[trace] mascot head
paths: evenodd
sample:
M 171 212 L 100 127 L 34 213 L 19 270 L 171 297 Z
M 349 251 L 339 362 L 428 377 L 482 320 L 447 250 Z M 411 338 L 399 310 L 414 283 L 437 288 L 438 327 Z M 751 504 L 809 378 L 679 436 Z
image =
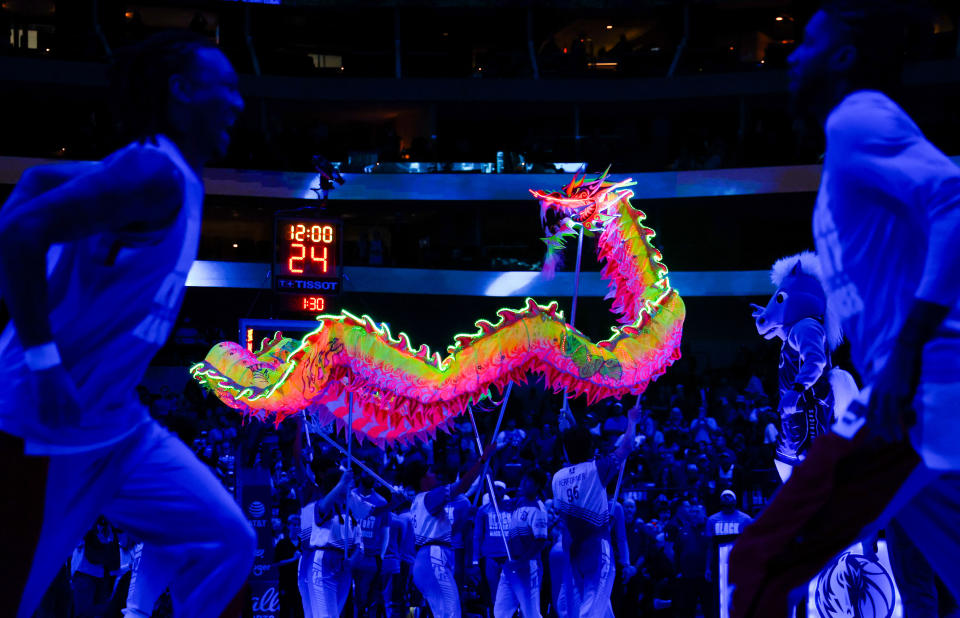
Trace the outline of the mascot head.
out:
M 771 270 L 771 280 L 777 289 L 764 308 L 753 304 L 753 315 L 758 333 L 767 339 L 778 337 L 784 340 L 791 327 L 804 318 L 824 319 L 829 344 L 831 349 L 835 348 L 842 339 L 839 323 L 828 304 L 820 279 L 819 261 L 812 252 L 803 253 L 778 260 Z

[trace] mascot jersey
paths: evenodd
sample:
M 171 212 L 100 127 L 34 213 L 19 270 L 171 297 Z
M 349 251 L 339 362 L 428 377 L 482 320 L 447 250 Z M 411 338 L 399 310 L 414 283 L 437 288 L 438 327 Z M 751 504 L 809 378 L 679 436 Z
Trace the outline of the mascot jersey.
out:
M 797 465 L 812 442 L 817 436 L 827 431 L 832 421 L 834 405 L 834 397 L 829 379 L 830 359 L 826 346 L 824 330 L 819 321 L 806 317 L 790 329 L 780 351 L 778 381 L 781 402 L 788 400 L 790 395 L 802 388 L 795 410 L 781 410 L 781 428 L 775 457 L 779 460 L 790 465 Z

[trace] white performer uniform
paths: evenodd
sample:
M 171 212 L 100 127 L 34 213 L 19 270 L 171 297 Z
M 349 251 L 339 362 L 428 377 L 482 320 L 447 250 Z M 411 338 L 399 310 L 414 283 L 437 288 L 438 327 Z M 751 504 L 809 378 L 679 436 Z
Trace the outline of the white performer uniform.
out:
M 315 522 L 316 500 L 302 507 L 300 517 L 299 541 L 301 552 L 298 564 L 298 588 L 301 598 L 305 618 L 313 618 L 313 612 L 311 604 L 311 593 L 313 582 L 313 567 L 315 559 L 316 548 L 311 546 L 310 540 L 313 535 L 313 530 L 316 526 Z
M 355 490 L 351 494 L 361 532 L 362 555 L 355 560 L 352 566 L 356 596 L 360 613 L 364 613 L 380 601 L 381 591 L 377 584 L 380 579 L 381 563 L 390 523 L 390 512 L 384 508 L 387 504 L 386 500 L 372 490 L 366 497 Z M 380 512 L 373 512 L 378 508 Z
M 445 512 L 445 506 L 450 500 L 452 486 L 448 485 L 417 494 L 410 507 L 411 522 L 413 527 L 417 549 L 413 567 L 413 576 L 414 582 L 428 603 L 435 618 L 460 618 L 461 610 L 457 586 L 454 575 L 455 556 L 452 547 L 452 528 Z
M 338 504 L 324 517 L 311 529 L 310 546 L 314 548 L 310 590 L 310 603 L 313 618 L 324 618 L 340 616 L 350 592 L 352 576 L 350 565 L 346 559 L 347 550 L 352 557 L 360 551 L 360 528 L 351 515 L 352 500 L 348 499 L 348 505 Z
M 813 220 L 813 230 L 826 293 L 838 310 L 844 331 L 851 344 L 851 356 L 866 385 L 861 397 L 865 402 L 888 357 L 915 298 L 953 308 L 923 352 L 920 382 L 914 405 L 918 419 L 909 436 L 923 462 L 901 488 L 875 526 L 882 526 L 892 515 L 955 595 L 960 597 L 960 573 L 955 564 L 960 545 L 955 523 L 960 517 L 960 415 L 956 414 L 960 391 L 960 260 L 957 249 L 960 238 L 960 168 L 928 141 L 910 117 L 887 96 L 877 91 L 852 92 L 829 114 L 825 126 L 827 149 Z M 834 430 L 842 435 L 851 435 L 863 422 L 849 423 L 842 416 Z
M 578 597 L 579 609 L 572 607 L 568 608 L 568 617 L 597 618 L 604 616 L 614 584 L 615 575 L 609 525 L 609 507 L 604 483 L 618 470 L 621 460 L 614 456 L 564 467 L 553 476 L 552 487 L 555 504 L 566 528 L 562 546 L 570 560 L 570 576 L 577 593 L 566 598 Z
M 51 247 L 48 256 L 48 291 L 51 327 L 63 364 L 77 388 L 82 417 L 76 424 L 55 431 L 39 421 L 23 351 L 11 322 L 0 336 L 0 362 L 6 375 L 0 394 L 0 430 L 24 439 L 27 454 L 50 456 L 42 531 L 18 615 L 30 617 L 56 572 L 99 513 L 145 543 L 137 580 L 144 606 L 127 608 L 149 616 L 157 595 L 169 586 L 179 616 L 216 616 L 243 583 L 252 566 L 255 538 L 249 522 L 215 477 L 181 441 L 152 421 L 135 391 L 153 357 L 165 342 L 177 316 L 187 275 L 197 253 L 204 187 L 175 144 L 161 135 L 128 146 L 105 161 L 134 149 L 150 149 L 168 156 L 180 172 L 184 187 L 183 203 L 175 220 L 162 230 L 106 233 Z
M 387 547 L 382 564 L 383 584 L 383 599 L 386 618 L 401 618 L 404 614 L 405 605 L 404 601 L 410 567 L 414 562 L 416 553 L 415 538 L 410 519 L 409 513 L 397 514 L 389 513 L 389 530 Z
M 540 589 L 542 581 L 543 570 L 539 552 L 532 557 L 524 560 L 516 559 L 505 563 L 497 590 L 494 611 L 495 618 L 510 618 L 519 609 L 523 618 L 540 618 Z M 547 512 L 542 502 L 520 497 L 515 503 L 515 508 L 510 515 L 507 534 L 512 551 L 521 551 L 547 539 Z

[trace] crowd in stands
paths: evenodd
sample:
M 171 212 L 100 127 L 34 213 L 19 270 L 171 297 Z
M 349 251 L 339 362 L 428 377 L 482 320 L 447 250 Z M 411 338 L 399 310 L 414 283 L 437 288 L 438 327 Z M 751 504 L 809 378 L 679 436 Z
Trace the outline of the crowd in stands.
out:
M 660 616 L 713 616 L 717 610 L 715 548 L 706 520 L 727 507 L 755 516 L 779 483 L 772 463 L 778 423 L 771 400 L 757 374 L 739 382 L 725 377 L 686 383 L 664 381 L 651 387 L 638 403 L 641 408 L 633 449 L 627 460 L 612 519 L 614 552 L 618 572 L 611 603 L 615 614 Z M 141 397 L 153 416 L 187 443 L 232 493 L 244 468 L 268 469 L 273 495 L 271 515 L 279 573 L 282 616 L 302 616 L 296 576 L 300 545 L 298 485 L 305 475 L 298 468 L 312 456 L 341 457 L 313 432 L 331 430 L 291 419 L 277 425 L 244 419 L 190 382 L 181 393 L 164 386 L 153 392 L 141 386 Z M 120 616 L 134 555 L 139 551 L 136 542 L 101 518 L 85 538 L 47 596 L 41 616 Z M 530 387 L 516 388 L 495 442 L 497 449 L 488 467 L 503 510 L 508 512 L 526 471 L 540 469 L 548 480 L 565 462 L 558 425 L 559 396 L 546 393 L 536 381 Z M 410 498 L 415 492 L 404 472 L 415 461 L 428 466 L 442 482 L 454 482 L 477 457 L 476 440 L 468 417 L 462 417 L 449 435 L 441 433 L 434 442 L 384 451 L 368 444 L 356 446 L 353 453 Z M 502 562 L 502 540 L 484 537 L 497 534 L 495 527 L 482 525 L 491 510 L 485 488 L 477 481 L 467 494 L 465 525 L 456 528 L 462 539 L 462 572 L 457 574 L 465 615 L 491 615 L 496 572 L 488 563 Z M 622 438 L 632 397 L 619 402 L 610 400 L 585 408 L 572 401 L 577 423 L 588 428 L 599 454 L 611 452 Z M 547 511 L 550 540 L 544 547 L 544 566 L 559 531 L 549 481 L 538 496 Z M 476 413 L 481 436 L 490 441 L 498 409 Z M 555 615 L 547 566 L 541 599 L 543 616 Z M 401 602 L 406 608 L 424 605 L 412 583 Z M 169 600 L 162 598 L 153 615 L 170 615 Z M 618 483 L 610 482 L 607 497 L 612 498 Z

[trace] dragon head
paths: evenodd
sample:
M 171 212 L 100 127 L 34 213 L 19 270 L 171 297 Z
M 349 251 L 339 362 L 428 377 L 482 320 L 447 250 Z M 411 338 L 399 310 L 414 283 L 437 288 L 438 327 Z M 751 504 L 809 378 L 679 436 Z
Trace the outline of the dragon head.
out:
M 548 249 L 544 267 L 544 271 L 550 274 L 554 271 L 567 238 L 579 234 L 581 227 L 586 234 L 601 230 L 614 215 L 615 206 L 622 200 L 632 198 L 633 192 L 625 187 L 637 184 L 630 179 L 617 182 L 607 181 L 609 166 L 599 177 L 587 179 L 584 166 L 562 190 L 550 192 L 530 188 L 531 194 L 539 201 L 541 210 L 541 222 L 547 234 L 543 239 Z
M 630 178 L 616 183 L 606 180 L 609 171 L 609 167 L 598 178 L 586 179 L 585 168 L 581 168 L 562 190 L 550 192 L 530 188 L 531 194 L 539 201 L 541 208 L 541 220 L 548 233 L 555 234 L 565 227 L 574 228 L 580 224 L 588 231 L 597 231 L 604 224 L 604 218 L 620 200 L 632 196 L 632 191 L 620 191 L 635 184 Z

